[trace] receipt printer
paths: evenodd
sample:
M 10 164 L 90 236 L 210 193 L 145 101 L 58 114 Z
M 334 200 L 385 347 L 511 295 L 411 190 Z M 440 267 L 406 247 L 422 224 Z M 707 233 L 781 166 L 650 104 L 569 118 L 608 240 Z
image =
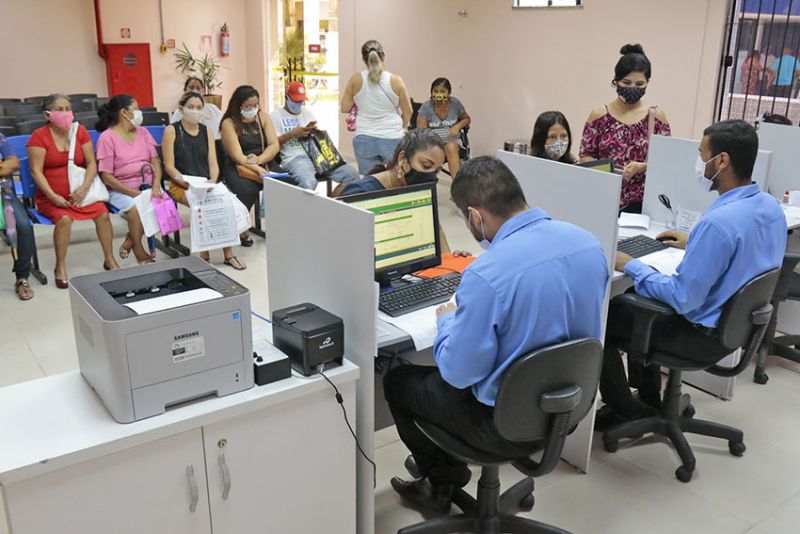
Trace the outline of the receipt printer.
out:
M 132 268 L 102 272 L 70 279 L 70 301 L 80 369 L 84 378 L 96 392 L 116 421 L 126 423 L 163 413 L 168 407 L 208 396 L 222 396 L 248 389 L 254 385 L 254 378 L 249 290 L 197 257 L 186 257 Z
M 306 376 L 313 375 L 318 366 L 330 363 L 342 364 L 344 352 L 344 328 L 342 319 L 311 303 L 306 303 L 274 311 L 272 316 L 273 326 L 273 345 L 289 356 L 294 369 Z

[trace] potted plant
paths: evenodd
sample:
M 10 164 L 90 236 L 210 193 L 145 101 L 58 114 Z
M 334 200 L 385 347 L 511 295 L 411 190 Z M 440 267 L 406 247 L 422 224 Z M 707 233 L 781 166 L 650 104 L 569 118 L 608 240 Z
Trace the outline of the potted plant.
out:
M 216 57 L 207 53 L 201 57 L 196 57 L 192 53 L 184 41 L 181 48 L 177 49 L 175 53 L 176 68 L 183 76 L 192 75 L 197 76 L 202 80 L 206 93 L 203 98 L 208 102 L 212 103 L 221 109 L 222 103 L 222 95 L 214 93 L 214 90 L 222 86 L 222 82 L 217 80 L 217 75 L 222 67 Z

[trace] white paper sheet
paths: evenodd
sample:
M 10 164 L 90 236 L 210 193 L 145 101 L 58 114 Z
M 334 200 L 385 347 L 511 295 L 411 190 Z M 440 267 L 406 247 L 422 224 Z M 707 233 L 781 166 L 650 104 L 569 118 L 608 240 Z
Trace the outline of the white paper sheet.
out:
M 695 211 L 684 209 L 679 209 L 676 218 L 676 230 L 687 233 L 691 233 L 692 230 L 702 217 L 701 213 Z
M 650 217 L 646 215 L 629 213 L 620 213 L 617 226 L 625 228 L 637 228 L 645 230 L 648 230 L 650 225 Z
M 234 202 L 227 188 L 215 184 L 212 189 L 204 189 L 191 187 L 187 192 L 187 198 L 191 207 L 190 217 L 191 249 L 193 253 L 238 245 L 239 239 Z
M 397 317 L 392 317 L 382 312 L 378 312 L 378 318 L 393 325 L 409 334 L 413 341 L 416 350 L 419 351 L 426 349 L 432 346 L 437 333 L 436 310 L 442 304 L 438 304 L 425 308 Z
M 144 232 L 147 237 L 150 237 L 159 232 L 160 232 L 160 229 L 151 198 L 152 190 L 147 188 L 134 198 L 134 202 L 142 222 Z
M 671 248 L 652 253 L 639 258 L 642 262 L 654 268 L 663 274 L 671 276 L 675 274 L 678 266 L 684 257 L 685 251 L 681 249 Z
M 164 296 L 159 296 L 126 304 L 124 305 L 139 315 L 162 311 L 196 303 L 208 301 L 222 297 L 222 294 L 209 288 L 201 288 Z

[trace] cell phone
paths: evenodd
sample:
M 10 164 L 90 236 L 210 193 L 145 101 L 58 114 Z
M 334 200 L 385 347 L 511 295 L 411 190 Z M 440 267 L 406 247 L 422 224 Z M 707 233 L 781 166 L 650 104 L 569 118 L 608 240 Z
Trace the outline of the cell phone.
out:
M 312 128 L 316 126 L 317 122 L 318 121 L 311 121 L 304 127 L 308 128 Z

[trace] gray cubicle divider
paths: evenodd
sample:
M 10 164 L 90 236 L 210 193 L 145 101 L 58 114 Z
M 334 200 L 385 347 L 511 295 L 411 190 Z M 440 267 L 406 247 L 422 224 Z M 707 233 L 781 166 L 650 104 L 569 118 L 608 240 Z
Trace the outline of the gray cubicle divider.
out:
M 798 150 L 800 146 L 800 129 L 777 124 L 761 123 L 758 132 L 760 149 L 772 151 L 773 154 L 769 172 L 768 191 L 781 203 L 785 191 L 800 190 L 800 171 L 798 171 Z
M 374 217 L 372 213 L 274 180 L 266 180 L 264 185 L 266 233 L 268 297 L 270 311 L 310 301 L 342 318 L 345 329 L 345 356 L 360 367 L 361 375 L 357 385 L 357 399 L 356 430 L 359 441 L 366 454 L 374 459 L 374 357 L 377 351 L 376 335 L 377 289 L 374 279 Z M 374 530 L 374 499 L 372 466 L 359 456 L 357 474 L 358 534 L 372 534 Z M 351 491 L 347 488 L 331 488 L 335 491 Z
M 497 157 L 507 164 L 518 179 L 529 204 L 543 209 L 553 218 L 569 222 L 588 230 L 598 238 L 605 252 L 609 267 L 609 273 L 613 273 L 618 230 L 617 219 L 621 186 L 621 176 L 614 174 L 498 150 Z M 568 439 L 562 457 L 573 465 L 588 473 L 593 432 L 594 406 L 591 412 Z M 609 279 L 603 316 L 602 333 L 605 329 L 610 284 Z
M 655 135 L 651 142 L 643 203 L 643 213 L 647 215 L 654 221 L 665 224 L 667 211 L 658 199 L 658 194 L 666 194 L 674 210 L 681 208 L 703 213 L 718 197 L 717 192 L 704 192 L 697 183 L 694 172 L 700 141 Z M 753 172 L 753 180 L 760 184 L 761 190 L 766 190 L 767 180 L 771 178 L 770 170 L 773 159 L 770 150 L 760 149 Z

